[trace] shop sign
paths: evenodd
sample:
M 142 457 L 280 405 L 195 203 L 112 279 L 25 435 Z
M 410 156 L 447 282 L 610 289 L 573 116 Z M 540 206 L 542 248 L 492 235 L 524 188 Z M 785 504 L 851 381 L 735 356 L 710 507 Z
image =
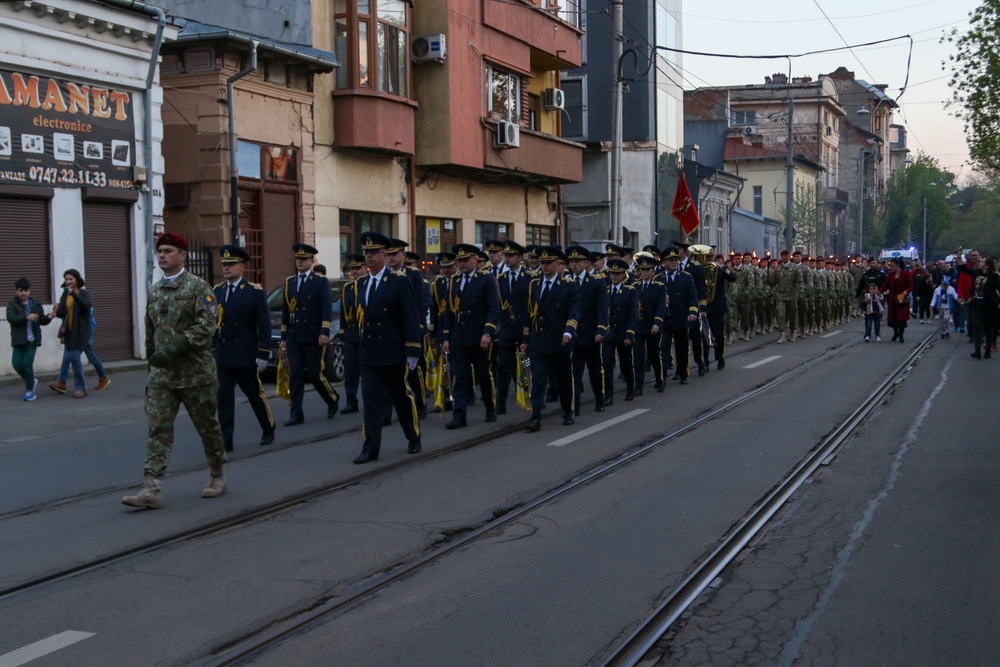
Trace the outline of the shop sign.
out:
M 0 184 L 35 185 L 49 187 L 81 187 L 134 188 L 135 125 L 132 93 L 95 85 L 0 69 Z

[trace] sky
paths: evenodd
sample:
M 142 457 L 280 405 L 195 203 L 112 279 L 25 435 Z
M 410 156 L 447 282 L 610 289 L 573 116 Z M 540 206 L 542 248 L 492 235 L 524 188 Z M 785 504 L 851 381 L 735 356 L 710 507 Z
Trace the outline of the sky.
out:
M 889 85 L 885 92 L 894 99 L 901 94 L 892 122 L 907 127 L 907 146 L 914 155 L 922 152 L 937 159 L 940 166 L 956 174 L 960 182 L 972 175 L 962 121 L 943 106 L 952 96 L 948 83 L 951 68 L 942 69 L 942 65 L 954 52 L 954 46 L 940 39 L 954 28 L 961 34 L 968 30 L 968 15 L 980 4 L 979 0 L 762 0 L 710 0 L 699 2 L 683 0 L 681 17 L 684 50 L 745 55 L 790 54 L 837 48 L 909 35 L 913 40 L 911 57 L 908 38 L 868 47 L 791 59 L 792 77 L 810 76 L 814 79 L 843 65 L 866 82 Z M 788 73 L 788 60 L 740 60 L 684 54 L 683 59 L 684 88 L 763 83 L 764 77 L 779 72 Z

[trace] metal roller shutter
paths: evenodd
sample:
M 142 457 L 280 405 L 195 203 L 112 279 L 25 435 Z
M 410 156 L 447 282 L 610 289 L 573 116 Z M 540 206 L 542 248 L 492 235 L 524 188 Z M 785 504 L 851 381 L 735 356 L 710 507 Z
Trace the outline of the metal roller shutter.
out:
M 83 206 L 85 272 L 84 277 L 91 299 L 97 324 L 94 340 L 94 350 L 104 362 L 130 359 L 134 358 L 134 345 L 131 234 L 130 215 L 132 206 L 115 203 L 84 201 Z
M 53 290 L 51 275 L 51 253 L 48 208 L 48 201 L 43 199 L 12 198 L 0 197 L 0 248 L 4 248 L 4 258 L 0 265 L 0 294 L 14 295 L 14 281 L 24 276 L 31 281 L 33 298 L 49 305 L 57 296 Z

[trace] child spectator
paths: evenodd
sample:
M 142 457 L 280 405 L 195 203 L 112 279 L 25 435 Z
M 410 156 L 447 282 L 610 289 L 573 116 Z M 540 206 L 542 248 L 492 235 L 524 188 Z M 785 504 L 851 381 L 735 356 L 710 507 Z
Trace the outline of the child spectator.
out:
M 942 318 L 942 326 L 941 335 L 942 339 L 950 338 L 950 331 L 953 324 L 953 315 L 954 309 L 957 305 L 958 296 L 956 291 L 949 281 L 944 282 L 935 289 L 931 303 L 933 309 Z
M 863 304 L 865 315 L 865 332 L 864 341 L 869 343 L 874 329 L 874 333 L 876 342 L 881 342 L 880 331 L 880 325 L 882 313 L 885 309 L 885 297 L 878 292 L 879 288 L 877 284 L 872 283 L 868 285 L 868 291 L 863 297 Z
M 51 320 L 44 312 L 42 305 L 34 301 L 30 295 L 30 281 L 26 278 L 20 278 L 15 283 L 16 296 L 7 305 L 6 316 L 11 329 L 12 361 L 13 368 L 24 381 L 26 390 L 24 401 L 32 401 L 36 399 L 35 390 L 37 383 L 33 373 L 33 363 L 37 348 L 41 343 L 41 326 L 48 324 Z

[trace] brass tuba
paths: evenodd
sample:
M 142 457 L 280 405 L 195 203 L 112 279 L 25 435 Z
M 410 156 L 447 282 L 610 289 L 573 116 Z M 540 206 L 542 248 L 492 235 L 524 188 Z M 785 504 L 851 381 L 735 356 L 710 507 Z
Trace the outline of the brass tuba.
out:
M 711 303 L 714 299 L 718 275 L 718 268 L 714 261 L 714 251 L 711 246 L 702 244 L 689 246 L 689 253 L 692 259 L 703 267 L 706 283 L 706 305 Z

